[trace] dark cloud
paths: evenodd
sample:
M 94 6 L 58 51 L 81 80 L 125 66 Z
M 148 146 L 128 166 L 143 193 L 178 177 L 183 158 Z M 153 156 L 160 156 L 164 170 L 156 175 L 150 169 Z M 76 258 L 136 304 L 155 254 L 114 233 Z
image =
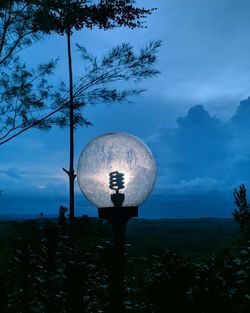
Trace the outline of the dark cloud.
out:
M 248 98 L 240 102 L 240 104 L 237 109 L 234 115 L 232 116 L 231 121 L 233 127 L 235 127 L 235 131 L 237 132 L 242 131 L 246 133 L 248 133 L 250 130 L 250 97 L 248 97 Z
M 20 172 L 17 168 L 13 167 L 14 168 L 10 168 L 5 172 L 7 176 L 8 176 L 15 179 L 19 180 L 23 177 L 22 176 Z
M 230 171 L 233 179 L 237 181 L 238 179 L 242 182 L 250 181 L 250 170 L 249 172 L 250 166 L 250 97 L 245 100 L 241 101 L 234 115 L 230 120 L 232 128 L 232 136 L 230 144 L 230 154 L 231 166 Z
M 177 120 L 178 127 L 177 127 L 173 143 L 173 154 L 179 165 L 179 177 L 184 176 L 185 179 L 192 179 L 196 177 L 208 177 L 217 179 L 222 177 L 224 175 L 225 165 L 225 161 L 227 157 L 227 151 L 228 131 L 224 124 L 215 117 L 210 115 L 201 105 L 196 105 L 190 109 L 185 117 L 179 118 Z
M 173 188 L 187 190 L 187 185 L 193 189 L 198 188 L 198 184 L 206 189 L 210 189 L 214 186 L 217 189 L 223 186 L 223 188 L 237 187 L 238 183 L 250 183 L 250 175 L 249 171 L 250 165 L 250 126 L 249 122 L 250 116 L 250 97 L 247 100 L 241 101 L 233 117 L 228 121 L 222 121 L 215 116 L 213 116 L 201 105 L 197 105 L 190 108 L 186 115 L 177 119 L 177 127 L 171 129 L 163 127 L 158 128 L 156 135 L 149 138 L 149 143 L 155 153 L 158 165 L 159 179 L 158 188 L 164 187 L 173 190 Z
M 207 112 L 204 107 L 199 104 L 189 109 L 186 116 L 177 118 L 177 128 L 158 128 L 158 136 L 152 144 L 152 149 L 155 153 L 160 168 L 169 179 L 169 183 L 176 183 L 182 180 L 191 180 L 197 177 L 207 177 L 215 179 L 221 178 L 224 174 L 225 166 L 225 161 L 227 158 L 227 148 L 229 135 L 227 126 L 218 119 Z M 170 177 L 167 172 L 171 173 Z

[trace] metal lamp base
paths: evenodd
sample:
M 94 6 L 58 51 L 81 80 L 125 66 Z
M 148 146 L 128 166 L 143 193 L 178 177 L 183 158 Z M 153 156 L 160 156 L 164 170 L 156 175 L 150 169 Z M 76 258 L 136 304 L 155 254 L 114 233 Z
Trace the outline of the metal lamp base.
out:
M 119 217 L 128 221 L 128 220 L 134 217 L 138 217 L 138 206 L 130 206 L 126 207 L 110 207 L 98 208 L 98 214 L 99 218 L 106 219 L 109 221 L 111 220 L 109 219 L 113 219 L 112 217 L 119 215 Z

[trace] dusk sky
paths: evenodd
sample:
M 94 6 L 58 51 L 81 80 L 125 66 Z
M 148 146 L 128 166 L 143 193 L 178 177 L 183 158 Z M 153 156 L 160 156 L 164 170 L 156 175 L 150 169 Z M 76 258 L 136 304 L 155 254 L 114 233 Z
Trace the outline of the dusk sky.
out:
M 232 192 L 241 184 L 250 185 L 250 122 L 250 74 L 250 21 L 249 16 L 250 4 L 249 0 L 160 0 L 150 1 L 143 0 L 135 2 L 146 7 L 157 7 L 157 11 L 147 18 L 147 29 L 130 30 L 125 28 L 110 31 L 90 30 L 83 30 L 74 34 L 73 41 L 82 44 L 94 55 L 101 56 L 114 46 L 123 42 L 129 42 L 136 48 L 143 46 L 150 40 L 163 40 L 156 66 L 161 72 L 158 76 L 139 85 L 148 90 L 139 97 L 130 99 L 130 103 L 92 106 L 85 107 L 85 117 L 93 123 L 92 127 L 77 129 L 76 134 L 75 165 L 84 146 L 92 139 L 99 135 L 113 131 L 122 131 L 136 135 L 148 145 L 155 157 L 158 175 L 155 188 L 149 199 L 140 208 L 140 217 L 147 218 L 180 217 L 230 217 L 234 207 Z M 69 158 L 68 129 L 54 129 L 48 132 L 35 130 L 29 131 L 0 147 L 0 190 L 4 191 L 0 199 L 0 216 L 6 214 L 32 214 L 37 215 L 41 212 L 56 215 L 61 204 L 68 206 L 68 178 L 61 168 L 68 168 Z M 60 58 L 55 81 L 64 80 L 67 84 L 66 38 L 54 35 L 25 50 L 23 56 L 30 66 L 56 57 Z M 97 209 L 83 198 L 76 181 L 76 215 L 87 214 L 93 216 L 97 215 Z M 73 62 L 75 77 L 84 70 L 84 62 L 75 51 Z

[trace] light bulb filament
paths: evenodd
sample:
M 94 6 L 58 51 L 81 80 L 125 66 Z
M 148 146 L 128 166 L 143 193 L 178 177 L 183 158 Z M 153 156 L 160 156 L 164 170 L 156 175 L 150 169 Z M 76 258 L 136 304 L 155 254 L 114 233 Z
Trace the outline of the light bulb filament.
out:
M 124 174 L 122 173 L 117 172 L 119 171 L 114 171 L 109 174 L 109 188 L 116 191 L 116 193 L 119 193 L 119 190 L 125 188 L 124 179 Z

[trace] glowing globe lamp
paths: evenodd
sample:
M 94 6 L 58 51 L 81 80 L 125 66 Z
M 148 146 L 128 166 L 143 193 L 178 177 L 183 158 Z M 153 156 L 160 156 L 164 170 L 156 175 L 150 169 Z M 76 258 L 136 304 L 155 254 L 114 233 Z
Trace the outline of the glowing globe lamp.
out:
M 149 149 L 141 140 L 134 136 L 126 133 L 119 132 L 115 132 L 100 136 L 91 141 L 84 149 L 81 154 L 78 162 L 77 173 L 77 177 L 81 190 L 88 200 L 99 208 L 122 207 L 137 207 L 143 203 L 152 190 L 156 179 L 156 167 L 154 159 Z
M 124 296 L 124 247 L 126 226 L 128 221 L 132 218 L 138 216 L 138 206 L 143 202 L 153 189 L 156 177 L 156 167 L 154 159 L 149 149 L 142 141 L 135 137 L 126 133 L 115 132 L 100 136 L 91 141 L 84 149 L 81 154 L 78 162 L 77 173 L 78 182 L 83 193 L 89 201 L 98 207 L 98 214 L 100 218 L 107 219 L 111 225 L 113 234 L 113 250 L 111 251 L 110 266 L 109 277 L 110 285 L 110 303 L 112 312 L 123 312 Z

